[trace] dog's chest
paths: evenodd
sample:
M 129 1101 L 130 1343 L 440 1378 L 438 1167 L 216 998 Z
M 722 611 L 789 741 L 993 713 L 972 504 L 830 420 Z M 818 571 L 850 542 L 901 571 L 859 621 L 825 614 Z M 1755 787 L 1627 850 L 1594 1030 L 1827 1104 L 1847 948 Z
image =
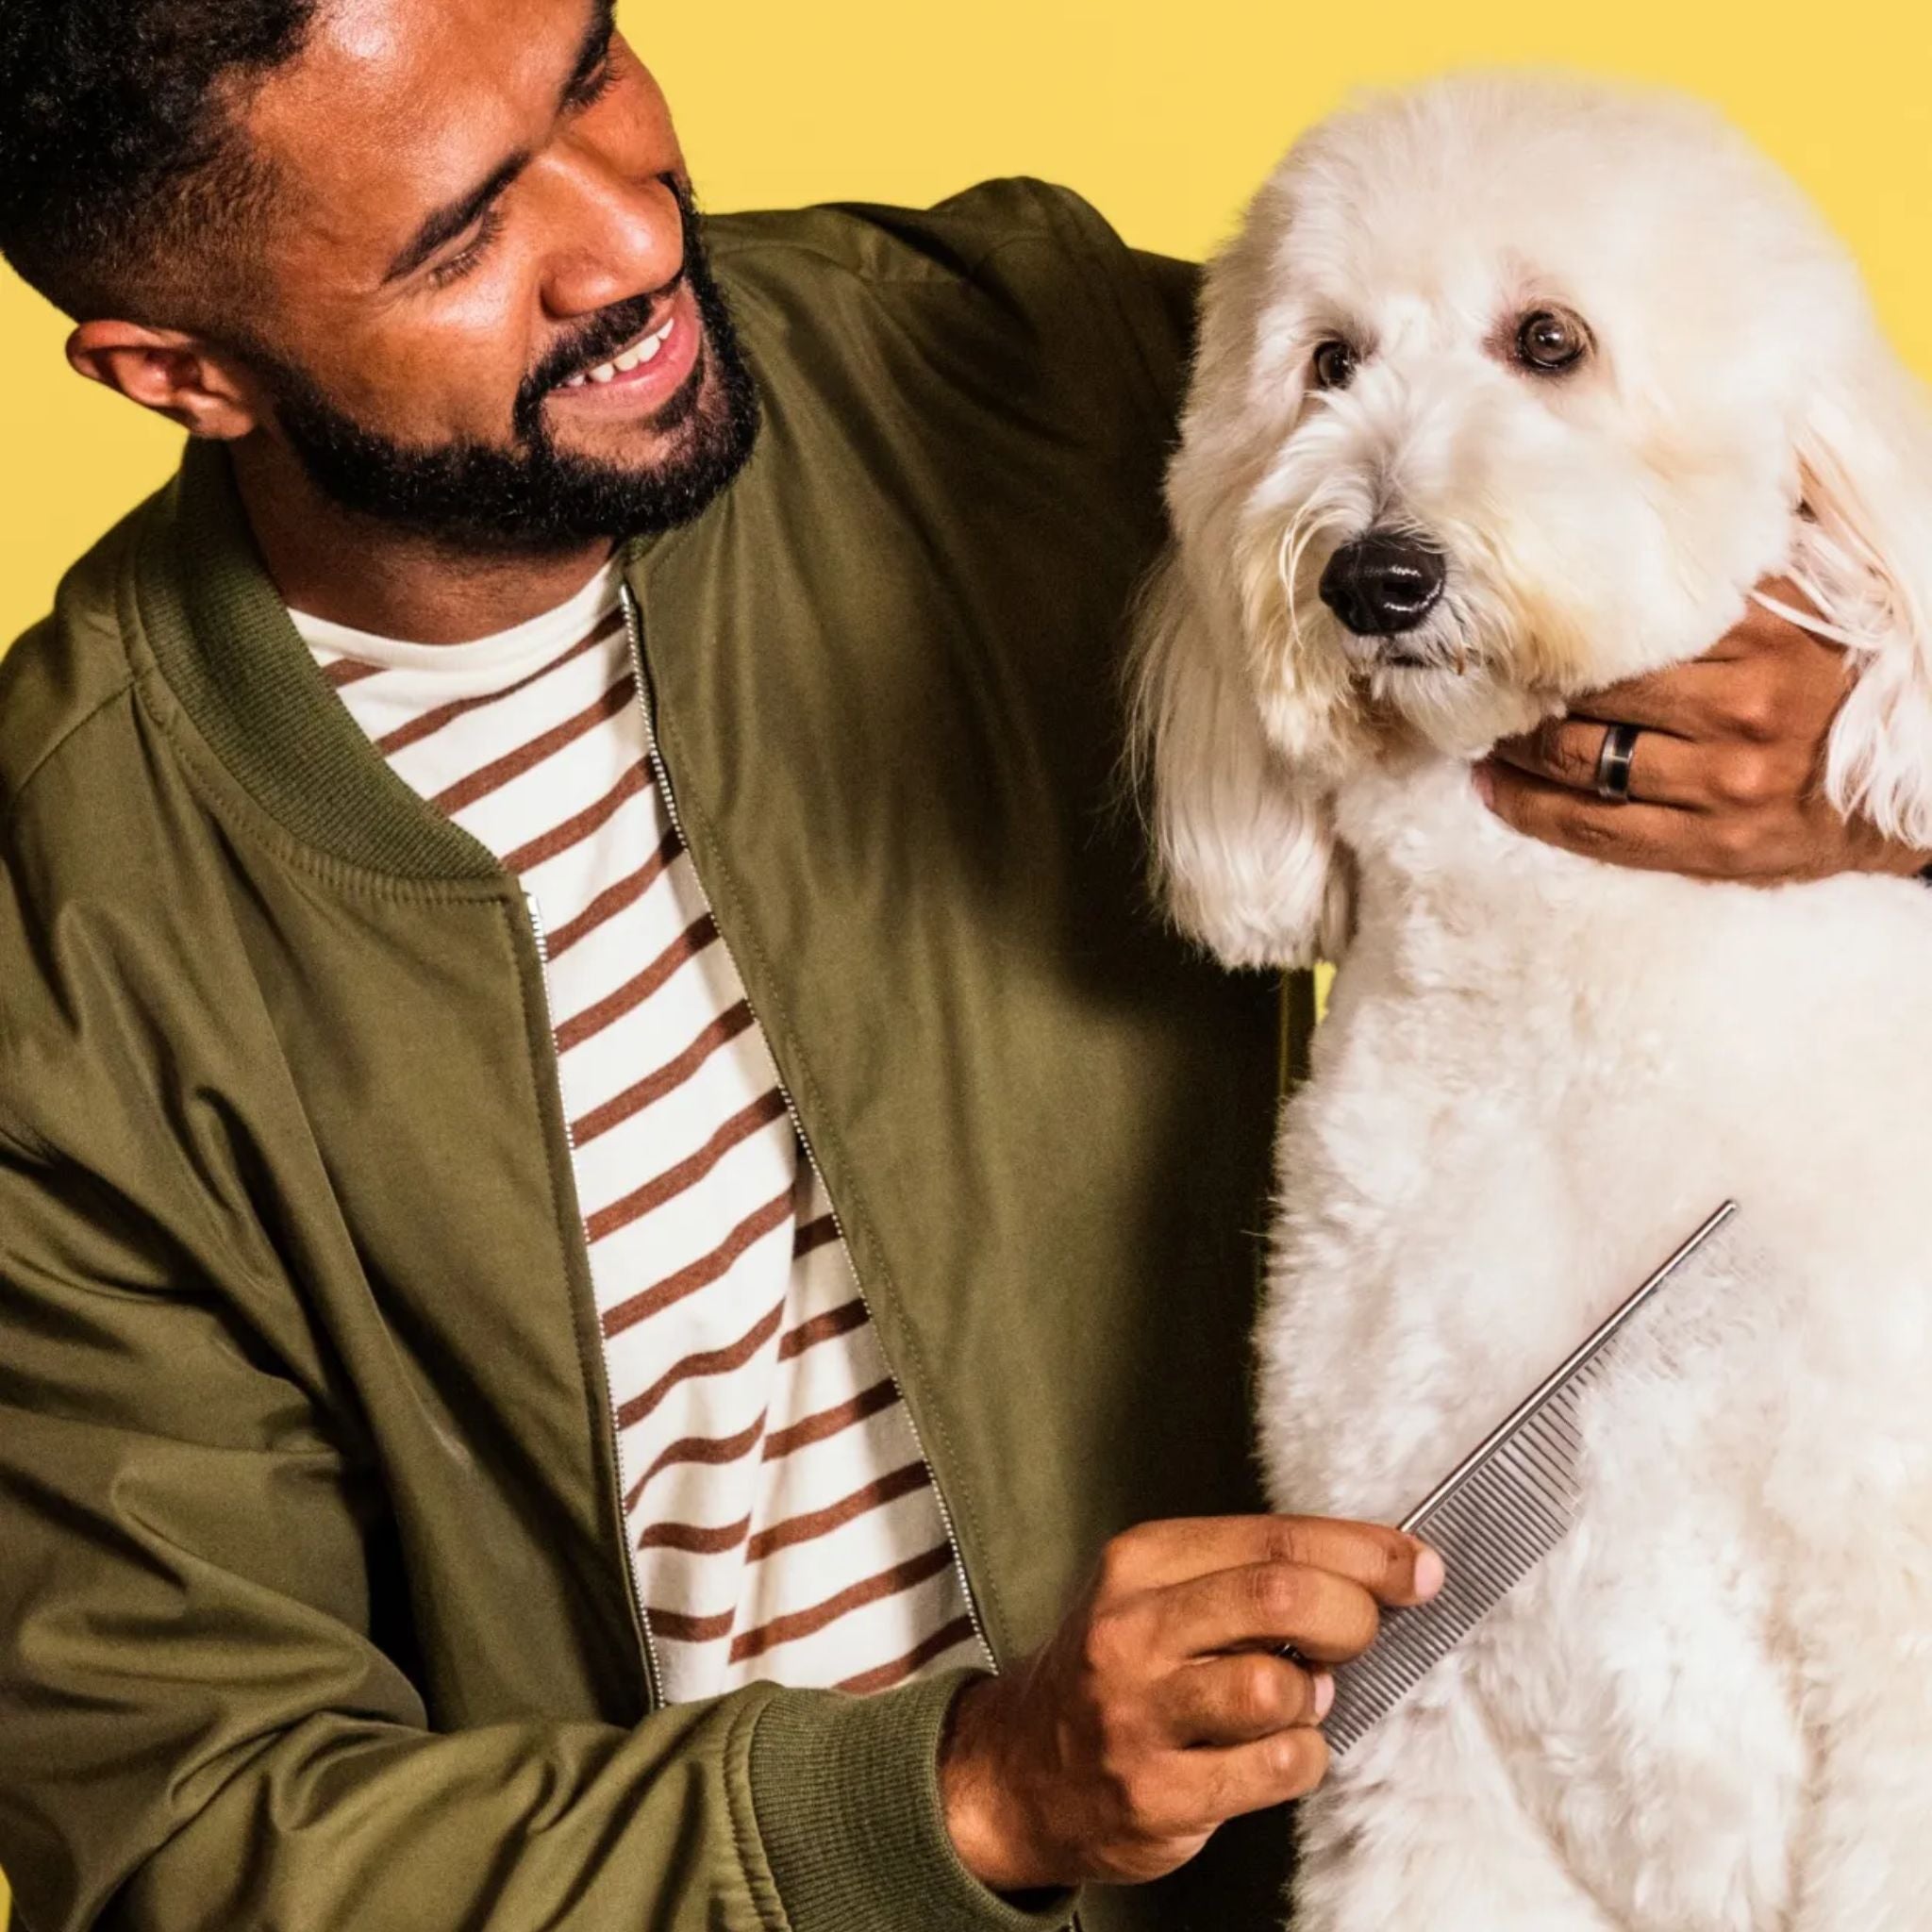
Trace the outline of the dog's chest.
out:
M 1779 1924 L 1807 1760 L 1798 1678 L 1830 1664 L 1802 1654 L 1802 1579 L 1844 1573 L 1838 1554 L 1861 1507 L 1859 1468 L 1932 1433 L 1915 1392 L 1927 1372 L 1923 1175 L 1932 1169 L 1932 906 L 1890 884 L 1760 899 L 1634 878 L 1537 852 L 1462 813 L 1466 786 L 1431 792 L 1362 811 L 1357 826 L 1387 841 L 1362 853 L 1362 916 L 1307 1089 L 1288 1112 L 1278 1159 L 1283 1214 L 1260 1334 L 1260 1435 L 1274 1500 L 1283 1508 L 1397 1519 L 1723 1198 L 1741 1201 L 1741 1267 L 1693 1277 L 1672 1291 L 1586 1422 L 1585 1503 L 1574 1531 L 1451 1667 L 1459 1693 L 1477 1698 L 1520 1797 L 1571 1870 L 1622 1924 L 1752 1927 Z
M 1281 1214 L 1261 1330 L 1263 1451 L 1319 1505 L 1398 1517 L 1724 1198 L 1740 1202 L 1740 1234 L 1760 1272 L 1714 1290 L 1672 1291 L 1648 1325 L 1714 1319 L 1730 1338 L 1699 1373 L 1734 1391 L 1755 1372 L 1782 1401 L 1813 1391 L 1812 1415 L 1855 1380 L 1860 1412 L 1878 1428 L 1927 1429 L 1914 1379 L 1927 1368 L 1924 1183 L 1932 1150 L 1932 894 L 1896 881 L 1840 881 L 1787 894 L 1708 889 L 1589 865 L 1502 833 L 1469 797 L 1466 777 L 1438 774 L 1425 784 L 1389 789 L 1361 810 L 1361 918 L 1317 1048 L 1314 1079 L 1287 1108 L 1276 1160 Z M 1695 1375 L 1679 1362 L 1657 1426 L 1676 1427 Z

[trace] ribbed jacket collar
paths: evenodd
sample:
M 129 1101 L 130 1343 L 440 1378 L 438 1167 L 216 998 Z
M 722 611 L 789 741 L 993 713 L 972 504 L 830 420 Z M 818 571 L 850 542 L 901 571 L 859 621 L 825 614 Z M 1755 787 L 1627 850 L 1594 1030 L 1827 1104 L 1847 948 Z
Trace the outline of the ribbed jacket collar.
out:
M 162 676 L 192 723 L 239 784 L 294 839 L 347 864 L 408 880 L 491 881 L 505 876 L 492 855 L 397 777 L 337 698 L 298 635 L 260 558 L 222 446 L 191 441 L 177 477 L 161 498 L 137 556 L 134 588 L 142 624 Z M 631 545 L 624 558 L 627 569 L 647 545 Z

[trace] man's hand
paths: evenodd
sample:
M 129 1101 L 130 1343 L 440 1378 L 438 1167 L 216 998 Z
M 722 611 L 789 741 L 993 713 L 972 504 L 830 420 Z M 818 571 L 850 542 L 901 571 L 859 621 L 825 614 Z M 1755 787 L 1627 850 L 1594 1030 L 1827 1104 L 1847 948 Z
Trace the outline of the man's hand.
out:
M 1824 795 L 1822 778 L 1829 732 L 1848 685 L 1844 653 L 1754 603 L 1741 622 L 1702 659 L 1609 689 L 1526 738 L 1499 745 L 1477 780 L 1498 815 L 1525 834 L 1591 857 L 1634 867 L 1769 885 L 1855 871 L 1918 873 L 1932 857 L 1893 844 L 1864 820 L 1843 820 Z M 1608 725 L 1618 722 L 1641 727 L 1631 773 L 1631 804 L 1602 801 L 1594 795 L 1596 767 Z M 1807 608 L 1803 594 L 1786 580 L 1772 580 L 1764 590 L 1793 608 Z
M 1044 1649 L 1010 1674 L 969 1686 L 956 1707 L 940 1766 L 948 1824 L 963 1863 L 990 1889 L 1006 1893 L 1151 1880 L 1189 1861 L 1224 1820 L 1306 1795 L 1325 1775 L 1328 1748 L 1315 1725 L 1333 1699 L 1333 1680 L 1279 1656 L 1288 1644 L 1317 1666 L 1338 1664 L 1365 1651 L 1378 1631 L 1379 1606 L 1421 1603 L 1441 1587 L 1441 1559 L 1409 1538 L 1388 1528 L 1320 1520 L 1263 1517 L 1164 1522 L 1141 1526 L 1111 1542 L 1083 1598 Z

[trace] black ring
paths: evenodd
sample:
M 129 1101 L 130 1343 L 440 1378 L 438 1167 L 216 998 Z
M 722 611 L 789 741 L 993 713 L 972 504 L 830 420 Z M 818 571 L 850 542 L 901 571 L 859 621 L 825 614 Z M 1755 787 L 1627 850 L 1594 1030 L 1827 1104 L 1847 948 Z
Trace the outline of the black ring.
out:
M 1621 805 L 1630 802 L 1632 768 L 1641 727 L 1618 723 L 1607 728 L 1596 767 L 1595 789 L 1598 798 Z

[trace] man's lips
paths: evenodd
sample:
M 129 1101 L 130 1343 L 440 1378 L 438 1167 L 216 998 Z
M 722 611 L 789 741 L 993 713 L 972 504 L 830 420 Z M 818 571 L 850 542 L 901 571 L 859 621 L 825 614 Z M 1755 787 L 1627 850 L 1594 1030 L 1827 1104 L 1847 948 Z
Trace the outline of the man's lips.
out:
M 676 393 L 695 366 L 703 337 L 696 305 L 687 284 L 679 287 L 647 326 L 604 362 L 577 373 L 551 390 L 545 400 L 577 409 L 621 408 L 627 412 L 657 407 Z

